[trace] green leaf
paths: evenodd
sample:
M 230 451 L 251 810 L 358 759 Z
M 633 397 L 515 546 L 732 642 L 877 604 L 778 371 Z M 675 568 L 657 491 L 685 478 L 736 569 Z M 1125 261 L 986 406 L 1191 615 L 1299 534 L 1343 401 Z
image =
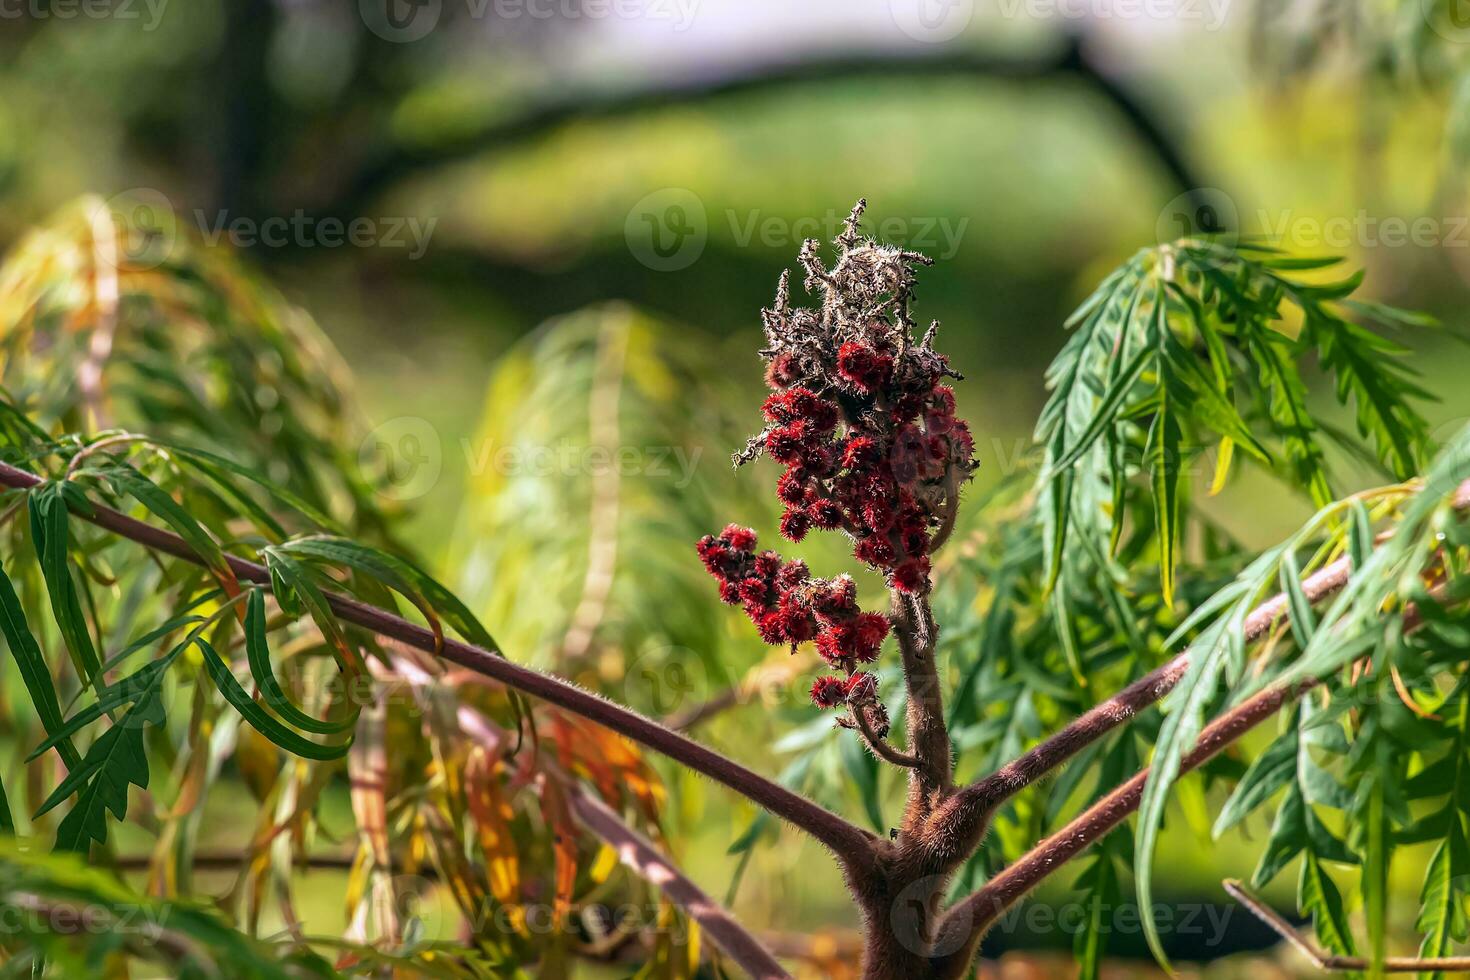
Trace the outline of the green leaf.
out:
M 102 692 L 98 704 L 80 713 L 67 724 L 66 731 L 76 730 L 101 716 L 102 712 L 130 701 L 132 706 L 93 742 L 81 764 L 73 768 L 42 805 L 35 816 L 43 815 L 75 792 L 80 795 L 57 829 L 56 849 L 85 852 L 91 841 L 105 842 L 107 838 L 106 814 L 110 810 L 119 822 L 126 817 L 129 785 L 148 788 L 149 767 L 143 741 L 145 724 L 161 725 L 165 718 L 160 686 L 168 668 L 187 644 L 175 647 L 167 656 L 147 664 L 137 672 Z
M 1354 570 L 1362 569 L 1366 565 L 1373 550 L 1373 536 L 1371 522 L 1368 512 L 1361 500 L 1355 498 L 1350 503 L 1349 552 Z
M 1379 978 L 1384 974 L 1383 966 L 1386 955 L 1389 899 L 1388 889 L 1389 867 L 1391 851 L 1385 802 L 1384 773 L 1376 773 L 1371 778 L 1368 793 L 1365 833 L 1366 852 L 1361 880 L 1370 945 L 1370 977 Z
M 1180 453 L 1181 434 L 1178 423 L 1169 410 L 1167 401 L 1162 400 L 1148 437 L 1148 456 L 1152 479 L 1156 534 L 1159 552 L 1159 574 L 1164 605 L 1172 607 L 1179 509 L 1178 485 L 1182 460 Z
M 124 465 L 114 465 L 95 472 L 132 497 L 170 526 L 206 564 L 209 570 L 224 582 L 235 583 L 235 577 L 218 543 L 184 508 L 152 481 L 132 467 Z
M 1293 785 L 1277 811 L 1265 849 L 1252 875 L 1252 885 L 1259 889 L 1271 880 L 1309 844 L 1306 822 L 1307 806 L 1298 787 Z
M 17 664 L 35 710 L 45 730 L 49 733 L 55 733 L 62 728 L 62 716 L 50 670 L 30 629 L 22 607 L 11 580 L 0 566 L 0 625 L 11 653 Z M 67 768 L 74 769 L 82 759 L 69 739 L 57 742 L 57 750 Z
M 1298 882 L 1298 907 L 1303 914 L 1312 916 L 1316 933 L 1323 947 L 1335 954 L 1354 957 L 1356 951 L 1346 917 L 1340 892 L 1322 868 L 1315 854 L 1308 851 L 1303 860 Z
M 266 704 L 289 724 L 308 732 L 324 735 L 335 735 L 355 727 L 362 706 L 349 699 L 348 708 L 344 716 L 335 720 L 319 720 L 296 706 L 281 688 L 273 671 L 266 633 L 266 618 L 264 594 L 260 589 L 250 588 L 244 627 L 248 662 L 254 679 Z M 339 663 L 339 669 L 346 669 L 346 665 Z
M 87 684 L 101 685 L 100 664 L 85 617 L 82 611 L 75 583 L 72 577 L 69 555 L 69 513 L 59 484 L 52 483 L 37 487 L 30 492 L 28 503 L 32 533 L 51 603 L 54 617 L 80 676 Z
M 1288 599 L 1290 626 L 1299 646 L 1304 650 L 1309 645 L 1316 628 L 1316 621 L 1312 606 L 1305 593 L 1302 583 L 1302 576 L 1293 551 L 1288 548 L 1282 555 L 1279 577 L 1283 591 Z
M 1145 347 L 1140 349 L 1118 375 L 1094 410 L 1093 420 L 1085 431 L 1071 444 L 1063 457 L 1052 464 L 1059 469 L 1070 467 L 1101 437 L 1106 428 L 1116 423 L 1118 409 L 1131 390 L 1146 366 L 1156 355 L 1156 350 Z
M 313 742 L 288 728 L 258 705 L 239 683 L 218 653 L 204 638 L 198 637 L 194 641 L 200 650 L 206 670 L 226 701 L 258 732 L 281 748 L 297 756 L 318 761 L 329 761 L 342 758 L 351 746 L 352 738 L 336 744 L 324 744 Z
M 1138 812 L 1136 854 L 1136 887 L 1146 939 L 1160 965 L 1168 966 L 1153 914 L 1152 889 L 1152 867 L 1154 852 L 1171 788 L 1178 775 L 1184 752 L 1194 741 L 1202 727 L 1201 715 L 1217 693 L 1219 678 L 1230 656 L 1233 642 L 1229 632 L 1241 630 L 1240 614 L 1220 617 L 1205 630 L 1191 647 L 1189 664 L 1183 677 L 1163 704 L 1167 713 L 1158 737 Z
M 1099 980 L 1109 938 L 1112 931 L 1110 917 L 1120 904 L 1121 890 L 1112 846 L 1105 840 L 1101 853 L 1090 867 L 1078 876 L 1077 887 L 1086 890 L 1086 921 L 1075 935 L 1073 950 L 1079 967 L 1078 980 Z
M 1298 744 L 1298 737 L 1294 729 L 1275 740 L 1249 767 L 1222 808 L 1213 829 L 1213 836 L 1218 838 L 1269 799 L 1275 792 L 1292 782 L 1296 775 Z

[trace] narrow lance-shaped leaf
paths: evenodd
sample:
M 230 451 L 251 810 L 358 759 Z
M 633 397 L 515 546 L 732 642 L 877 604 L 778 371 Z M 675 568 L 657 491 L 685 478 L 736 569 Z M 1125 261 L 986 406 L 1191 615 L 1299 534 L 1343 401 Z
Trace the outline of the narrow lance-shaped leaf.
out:
M 101 684 L 100 663 L 79 599 L 72 575 L 69 554 L 69 514 L 61 485 L 52 483 L 31 490 L 28 501 L 31 528 L 55 618 L 65 643 L 83 680 L 90 684 Z
M 245 691 L 216 650 L 201 636 L 194 640 L 202 654 L 206 670 L 225 699 L 252 727 L 281 748 L 295 755 L 318 761 L 329 761 L 343 757 L 351 745 L 351 738 L 336 744 L 325 744 L 313 742 L 287 727 L 273 717 Z
M 50 670 L 30 629 L 19 599 L 8 575 L 0 566 L 0 625 L 11 653 L 17 664 L 35 710 L 45 730 L 53 734 L 61 729 L 63 722 L 58 700 Z M 76 768 L 81 758 L 68 737 L 57 744 L 58 753 L 68 769 Z
M 335 735 L 354 727 L 361 710 L 361 705 L 350 701 L 343 717 L 333 720 L 318 719 L 297 707 L 282 689 L 273 671 L 266 631 L 266 618 L 264 592 L 257 588 L 250 588 L 244 627 L 248 662 L 254 679 L 267 705 L 291 725 L 314 734 Z M 348 664 L 339 664 L 339 669 L 352 670 Z
M 1180 452 L 1181 435 L 1178 423 L 1171 413 L 1165 397 L 1161 402 L 1148 438 L 1148 455 L 1153 485 L 1155 524 L 1159 553 L 1159 573 L 1164 606 L 1171 606 L 1173 601 L 1174 576 L 1179 509 L 1179 481 L 1182 462 Z

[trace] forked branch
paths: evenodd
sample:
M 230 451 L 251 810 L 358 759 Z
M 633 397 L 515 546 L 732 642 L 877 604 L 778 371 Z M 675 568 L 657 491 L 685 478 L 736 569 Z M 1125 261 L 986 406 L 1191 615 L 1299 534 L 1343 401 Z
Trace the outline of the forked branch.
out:
M 1018 792 L 1059 767 L 1100 738 L 1167 695 L 1179 682 L 1189 665 L 1189 649 L 1092 708 L 1024 754 L 959 791 L 957 807 L 987 815 Z M 1302 588 L 1309 602 L 1315 605 L 1346 586 L 1352 574 L 1352 562 L 1346 555 L 1303 579 Z M 1246 645 L 1262 639 L 1272 628 L 1288 621 L 1289 600 L 1283 592 L 1257 606 L 1245 619 L 1243 633 Z M 1461 497 L 1470 489 L 1469 484 L 1462 488 Z
M 1041 881 L 1120 825 L 1140 804 L 1149 769 L 1145 768 L 1001 872 L 981 889 L 952 907 L 941 919 L 934 947 L 938 977 L 961 977 L 976 953 L 980 939 L 1006 909 L 1023 897 Z M 1196 769 L 1317 682 L 1310 679 L 1293 688 L 1270 687 L 1231 709 L 1205 728 L 1192 749 L 1180 762 L 1180 776 Z

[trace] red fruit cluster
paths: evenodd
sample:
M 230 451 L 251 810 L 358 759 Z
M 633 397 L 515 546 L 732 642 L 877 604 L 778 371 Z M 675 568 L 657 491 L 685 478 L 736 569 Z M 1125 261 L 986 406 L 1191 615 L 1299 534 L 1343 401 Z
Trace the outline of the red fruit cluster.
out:
M 742 606 L 764 641 L 773 645 L 789 644 L 794 650 L 798 644 L 814 640 L 818 654 L 832 668 L 842 670 L 847 676 L 821 677 L 812 688 L 813 701 L 823 708 L 876 702 L 876 683 L 873 676 L 857 669 L 858 665 L 875 662 L 890 629 L 889 619 L 880 614 L 861 611 L 857 603 L 855 582 L 846 574 L 832 579 L 811 578 L 804 561 L 783 559 L 776 551 L 756 551 L 756 535 L 750 529 L 731 524 L 719 536 L 707 535 L 698 542 L 697 551 L 706 568 L 720 583 L 720 595 L 726 603 Z
M 966 423 L 956 418 L 953 390 L 940 383 L 946 369 L 938 354 L 895 361 L 896 352 L 882 330 L 875 328 L 865 341 L 847 341 L 837 351 L 835 379 L 820 393 L 795 381 L 796 371 L 778 354 L 766 374 L 775 391 L 762 408 L 768 423 L 763 444 L 768 456 L 787 467 L 777 484 L 777 495 L 786 506 L 781 522 L 782 534 L 798 542 L 813 528 L 843 530 L 855 540 L 854 556 L 886 574 L 894 587 L 911 593 L 928 590 L 930 546 L 933 534 L 944 518 L 939 509 L 953 505 L 957 485 L 973 468 L 973 439 Z
M 821 262 L 817 241 L 804 242 L 799 257 L 806 289 L 820 297 L 811 309 L 791 306 L 789 274 L 782 273 L 773 308 L 762 310 L 767 382 L 772 391 L 762 407 L 766 425 L 733 459 L 739 466 L 764 452 L 785 468 L 776 488 L 784 509 L 779 530 L 792 541 L 801 541 L 812 529 L 841 531 L 852 540 L 855 557 L 884 574 L 891 589 L 921 595 L 930 589 L 930 554 L 953 526 L 959 491 L 974 469 L 974 441 L 966 423 L 956 418 L 954 392 L 942 382 L 957 375 L 933 345 L 937 323 L 920 336 L 909 311 L 917 266 L 931 264 L 925 256 L 863 238 L 859 229 L 865 202 L 859 201 L 835 241 L 841 252 L 830 269 Z M 852 716 L 838 722 L 881 738 L 889 725 L 872 675 L 857 668 L 875 660 L 890 625 L 884 616 L 858 610 L 852 578 L 812 579 L 801 561 L 784 562 L 775 552 L 755 552 L 754 533 L 731 524 L 719 537 L 704 537 L 698 549 L 727 602 L 742 605 L 766 642 L 798 644 L 812 639 L 823 660 L 843 674 L 818 678 L 810 693 L 819 707 L 852 706 Z

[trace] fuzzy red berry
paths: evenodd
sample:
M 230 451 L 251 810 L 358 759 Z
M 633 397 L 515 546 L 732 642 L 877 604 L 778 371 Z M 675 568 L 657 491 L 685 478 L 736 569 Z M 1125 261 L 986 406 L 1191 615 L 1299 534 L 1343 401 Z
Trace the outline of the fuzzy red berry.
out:
M 935 386 L 930 396 L 930 410 L 935 413 L 944 415 L 953 416 L 956 409 L 955 398 L 953 388 L 946 386 Z
M 783 618 L 783 631 L 788 640 L 794 645 L 812 640 L 818 633 L 817 623 L 811 611 L 798 602 L 793 601 L 789 596 L 783 600 L 780 611 Z
M 843 448 L 842 465 L 847 468 L 854 470 L 862 470 L 872 467 L 882 458 L 882 450 L 875 439 L 865 436 L 857 436 L 849 439 Z
M 770 611 L 760 616 L 756 623 L 757 631 L 764 642 L 771 645 L 779 645 L 788 641 L 784 630 L 784 619 L 779 611 Z
M 895 587 L 902 591 L 910 593 L 921 593 L 928 588 L 929 560 L 925 557 L 909 558 L 897 565 L 893 571 L 893 583 Z
M 800 505 L 805 501 L 807 490 L 807 475 L 800 467 L 791 467 L 778 479 L 777 488 L 777 497 L 784 503 L 790 505 Z
M 783 352 L 772 359 L 766 371 L 766 380 L 768 385 L 773 388 L 785 388 L 799 380 L 801 373 L 800 365 L 795 355 L 790 352 Z
M 797 421 L 772 430 L 767 436 L 765 444 L 767 453 L 774 461 L 791 465 L 802 461 L 805 449 L 803 442 L 805 435 L 802 422 Z
M 857 628 L 861 643 L 866 647 L 870 647 L 876 651 L 889 634 L 890 630 L 890 623 L 887 617 L 881 614 L 872 612 L 859 613 L 857 620 Z
M 809 517 L 804 511 L 795 509 L 788 509 L 783 515 L 780 521 L 780 530 L 783 536 L 794 542 L 799 542 L 806 536 L 811 526 L 811 521 Z
M 855 548 L 855 556 L 868 564 L 882 568 L 891 565 L 896 557 L 892 544 L 884 534 L 872 534 L 860 540 Z
M 839 375 L 861 394 L 873 394 L 887 381 L 892 368 L 892 357 L 879 353 L 869 346 L 855 341 L 848 341 L 839 348 L 837 363 Z
M 830 500 L 818 500 L 807 507 L 806 512 L 812 523 L 815 527 L 826 530 L 831 530 L 839 527 L 842 523 L 844 515 L 840 507 L 834 502 Z
M 763 579 L 771 579 L 777 576 L 783 567 L 782 557 L 775 551 L 767 550 L 758 555 L 752 564 L 753 574 Z
M 750 551 L 754 548 L 757 538 L 755 533 L 752 529 L 733 524 L 726 525 L 720 536 L 728 543 L 730 547 L 740 551 Z
M 849 575 L 843 575 L 829 581 L 826 585 L 813 591 L 812 604 L 818 614 L 829 621 L 848 618 L 857 612 L 856 595 L 856 583 Z
M 764 608 L 768 603 L 768 587 L 766 581 L 755 577 L 745 579 L 741 584 L 739 592 L 742 602 L 748 606 L 757 609 Z
M 789 591 L 809 579 L 810 573 L 805 563 L 799 559 L 795 559 L 784 564 L 777 575 L 777 587 L 784 591 Z
M 816 638 L 816 651 L 825 663 L 835 668 L 846 666 L 849 658 L 842 635 L 827 629 L 819 633 Z
M 820 708 L 827 709 L 835 707 L 843 703 L 847 696 L 847 684 L 843 678 L 836 676 L 829 675 L 817 678 L 814 682 L 810 692 L 813 703 Z

